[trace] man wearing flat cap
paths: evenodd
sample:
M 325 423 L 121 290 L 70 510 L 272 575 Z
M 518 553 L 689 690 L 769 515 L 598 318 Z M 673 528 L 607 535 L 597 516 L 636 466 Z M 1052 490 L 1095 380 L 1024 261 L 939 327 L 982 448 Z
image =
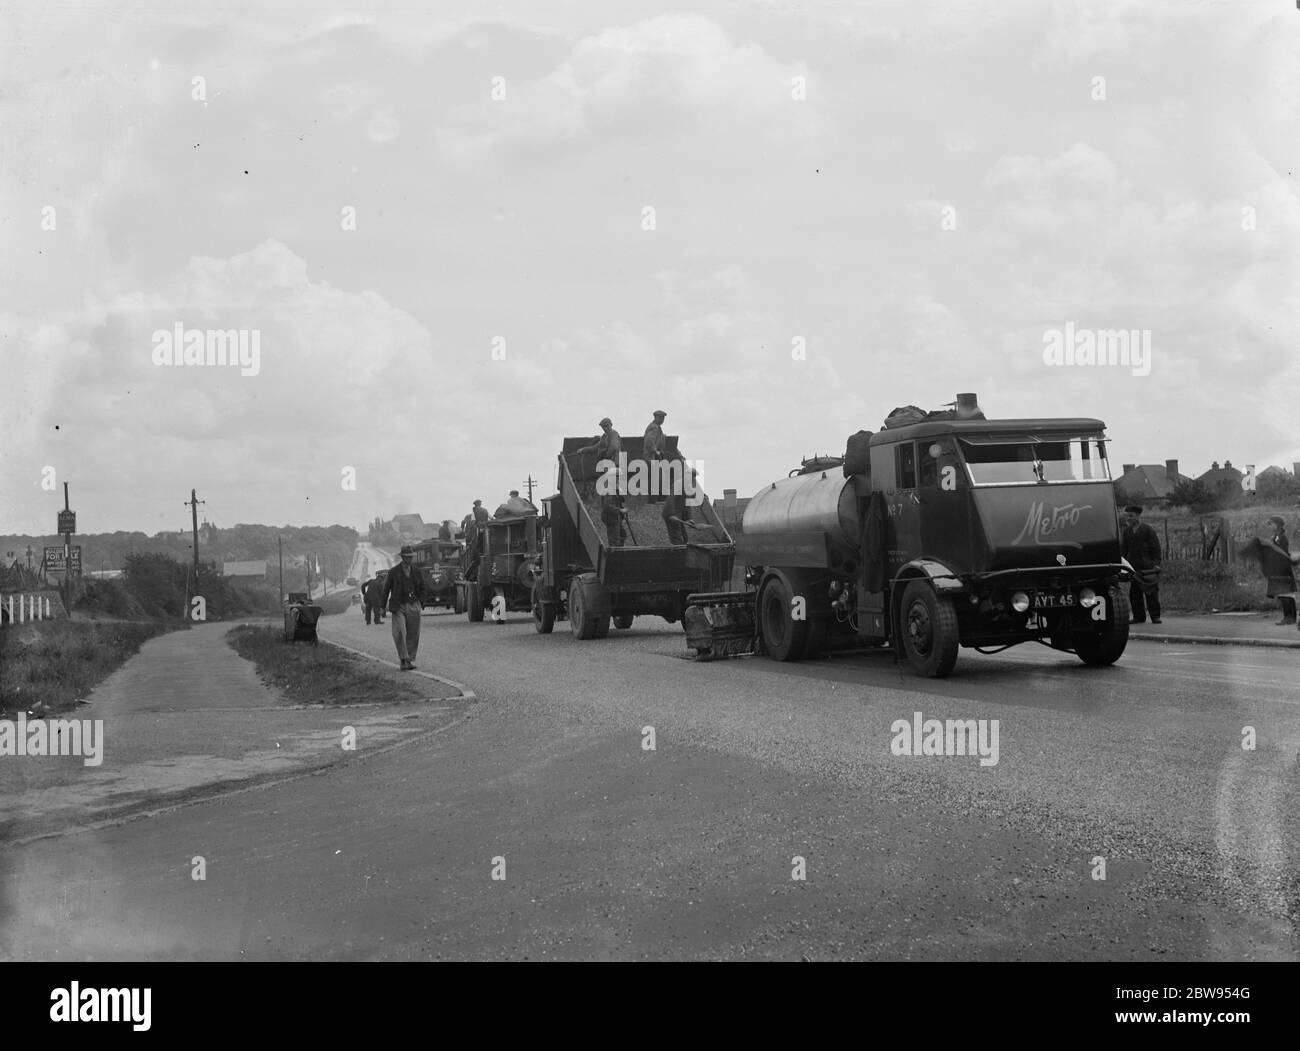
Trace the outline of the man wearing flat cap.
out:
M 388 571 L 381 600 L 391 613 L 391 630 L 402 670 L 413 670 L 419 643 L 425 584 L 423 573 L 414 566 L 414 546 L 406 545 L 400 549 L 400 564 Z
M 1155 530 L 1148 524 L 1141 522 L 1142 506 L 1130 505 L 1124 508 L 1121 536 L 1121 554 L 1135 570 L 1135 577 L 1130 586 L 1130 601 L 1132 613 L 1132 623 L 1145 623 L 1149 610 L 1151 623 L 1161 624 L 1161 611 L 1158 586 L 1162 555 L 1160 543 Z
M 656 410 L 653 414 L 653 420 L 645 429 L 643 440 L 643 457 L 648 462 L 653 462 L 665 459 L 667 455 L 666 440 L 662 427 L 666 414 L 663 410 Z M 653 490 L 648 499 L 647 503 L 659 503 L 665 499 L 664 495 Z
M 579 453 L 596 452 L 598 461 L 604 459 L 617 460 L 618 455 L 622 448 L 621 437 L 617 431 L 613 429 L 612 422 L 609 417 L 604 417 L 599 424 L 603 433 L 593 444 L 582 447 L 575 451 Z
M 604 433 L 592 444 L 575 450 L 576 454 L 596 453 L 596 464 L 603 460 L 610 460 L 617 463 L 619 454 L 622 449 L 621 437 L 617 431 L 613 429 L 612 422 L 609 417 L 605 417 L 598 423 Z M 589 495 L 595 491 L 594 479 L 589 476 L 584 485 L 584 492 Z

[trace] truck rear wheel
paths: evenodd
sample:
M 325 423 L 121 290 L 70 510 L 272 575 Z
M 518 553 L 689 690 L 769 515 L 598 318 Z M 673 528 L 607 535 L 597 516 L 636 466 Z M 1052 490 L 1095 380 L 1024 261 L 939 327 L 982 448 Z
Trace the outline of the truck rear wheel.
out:
M 778 573 L 770 577 L 762 589 L 758 601 L 759 628 L 765 651 L 773 659 L 780 661 L 798 661 L 806 655 L 809 643 L 810 623 L 807 618 L 796 620 L 792 615 L 793 589 L 784 575 Z
M 923 677 L 940 678 L 948 676 L 956 663 L 959 644 L 959 628 L 956 611 L 951 599 L 940 596 L 927 581 L 914 580 L 909 582 L 904 590 L 900 609 L 899 628 L 905 653 L 914 670 Z
M 482 592 L 477 582 L 470 582 L 467 587 L 467 614 L 469 622 L 481 622 L 484 618 L 484 612 L 482 602 Z
M 609 634 L 610 616 L 608 612 L 608 597 L 602 594 L 603 588 L 594 574 L 584 574 L 574 578 L 570 585 L 568 602 L 570 624 L 573 636 L 580 640 L 605 638 Z
M 1114 664 L 1124 652 L 1128 640 L 1131 609 L 1128 596 L 1121 587 L 1111 587 L 1106 598 L 1110 604 L 1110 616 L 1102 631 L 1097 633 L 1081 633 L 1073 636 L 1074 653 L 1086 664 L 1092 666 L 1104 666 Z

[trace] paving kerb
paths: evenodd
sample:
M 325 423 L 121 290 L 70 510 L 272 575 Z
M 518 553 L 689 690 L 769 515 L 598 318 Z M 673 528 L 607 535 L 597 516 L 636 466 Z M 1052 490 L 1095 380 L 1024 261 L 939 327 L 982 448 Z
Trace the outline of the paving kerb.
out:
M 1290 641 L 1250 638 L 1235 638 L 1210 636 L 1137 633 L 1130 632 L 1129 641 L 1141 641 L 1171 644 L 1191 644 L 1300 649 L 1300 640 Z

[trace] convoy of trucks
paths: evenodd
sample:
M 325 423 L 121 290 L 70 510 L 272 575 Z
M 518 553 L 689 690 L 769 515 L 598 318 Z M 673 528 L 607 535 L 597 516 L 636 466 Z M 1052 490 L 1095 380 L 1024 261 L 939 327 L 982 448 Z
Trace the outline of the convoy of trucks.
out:
M 887 646 L 922 677 L 948 676 L 963 646 L 986 654 L 1032 640 L 1075 655 L 1087 665 L 1108 665 L 1119 659 L 1127 643 L 1130 612 L 1124 585 L 1133 572 L 1123 559 L 1103 421 L 1090 418 L 985 418 L 974 395 L 964 394 L 946 411 L 896 410 L 878 433 L 858 432 L 843 457 L 818 457 L 766 486 L 750 500 L 734 540 L 702 491 L 692 502 L 700 530 L 684 545 L 650 533 L 655 495 L 633 492 L 623 497 L 629 520 L 643 523 L 623 547 L 610 543 L 592 494 L 609 463 L 597 463 L 584 438 L 565 438 L 558 458 L 557 493 L 543 500 L 543 512 L 490 520 L 473 528 L 460 553 L 459 574 L 441 571 L 438 593 L 472 621 L 528 609 L 540 634 L 566 619 L 576 640 L 599 639 L 645 614 L 684 624 L 687 645 L 701 660 L 760 653 L 779 661 L 798 661 L 830 648 Z M 622 441 L 628 460 L 642 457 L 640 438 Z M 744 567 L 744 587 L 729 591 L 734 563 Z M 682 462 L 673 436 L 662 453 L 668 461 Z

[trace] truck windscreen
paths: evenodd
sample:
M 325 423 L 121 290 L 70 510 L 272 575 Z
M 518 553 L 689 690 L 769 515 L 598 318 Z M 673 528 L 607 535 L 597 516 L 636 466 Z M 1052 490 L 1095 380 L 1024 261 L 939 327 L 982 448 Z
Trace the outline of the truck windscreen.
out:
M 971 481 L 975 486 L 1103 481 L 1110 481 L 1104 440 L 1096 438 L 1042 439 L 1027 437 L 1023 441 L 1011 440 L 1004 442 L 970 441 L 962 439 L 960 443 Z

